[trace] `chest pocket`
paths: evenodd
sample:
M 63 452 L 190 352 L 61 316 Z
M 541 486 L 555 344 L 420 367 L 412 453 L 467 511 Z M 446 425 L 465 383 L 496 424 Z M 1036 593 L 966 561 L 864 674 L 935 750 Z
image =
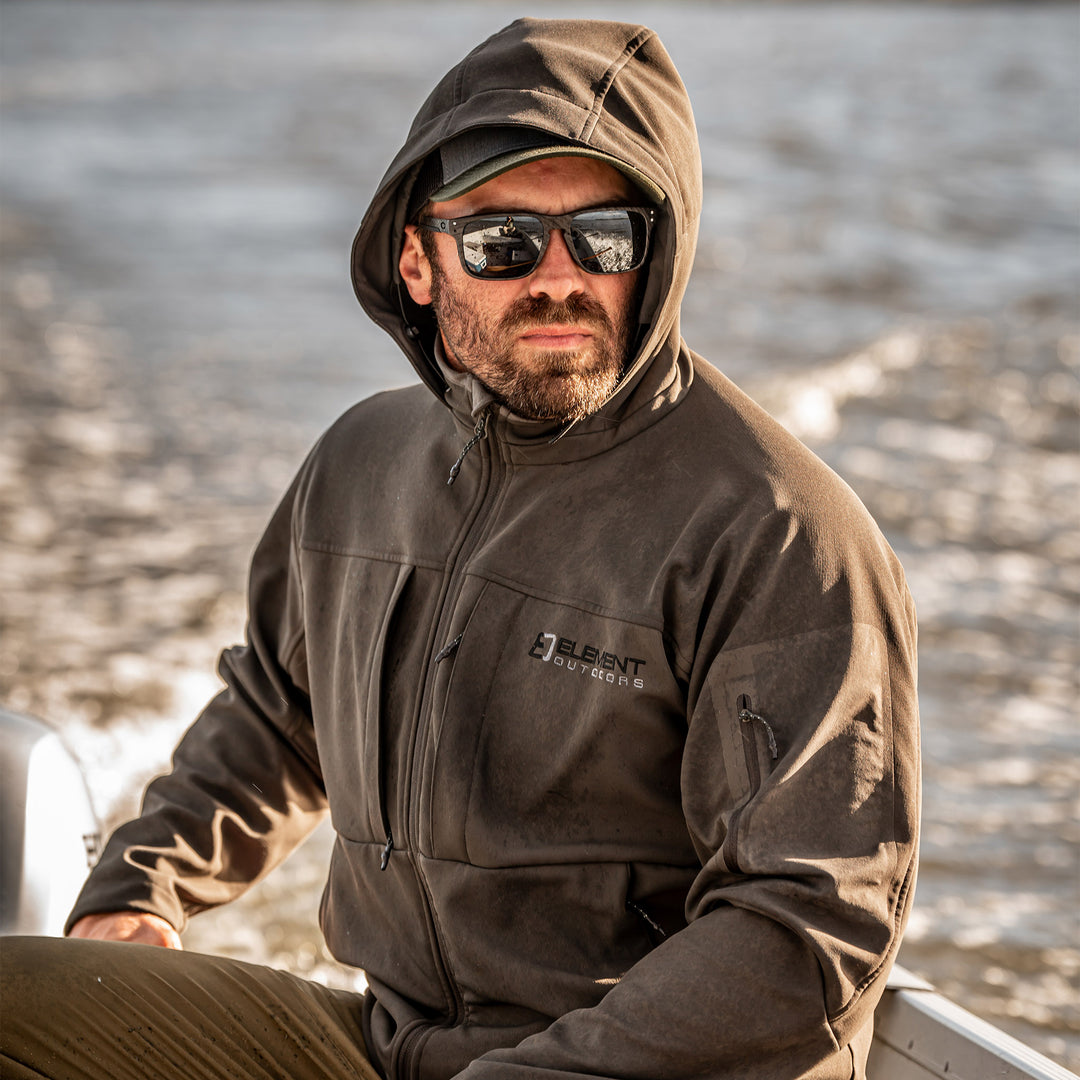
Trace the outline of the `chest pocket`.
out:
M 451 665 L 438 684 L 428 767 L 427 840 L 432 854 L 492 867 L 611 859 L 672 861 L 672 843 L 682 849 L 687 831 L 679 809 L 679 773 L 686 730 L 682 694 L 666 660 L 659 630 L 532 595 L 489 581 L 474 581 L 472 605 Z

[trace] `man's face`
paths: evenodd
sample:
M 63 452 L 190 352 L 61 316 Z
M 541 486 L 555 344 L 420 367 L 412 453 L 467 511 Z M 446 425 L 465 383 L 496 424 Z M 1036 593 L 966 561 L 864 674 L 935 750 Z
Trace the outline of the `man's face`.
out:
M 453 366 L 471 372 L 517 414 L 534 419 L 575 420 L 593 413 L 615 389 L 627 359 L 637 320 L 635 297 L 638 272 L 598 275 L 586 273 L 574 260 L 560 231 L 553 231 L 542 260 L 528 277 L 504 281 L 471 278 L 459 262 L 455 237 L 407 228 L 400 269 L 414 302 L 433 305 L 447 357 Z M 640 204 L 634 188 L 622 174 L 604 163 L 581 157 L 544 158 L 508 171 L 454 200 L 431 205 L 430 217 L 453 218 L 488 212 L 525 212 L 560 214 L 596 207 Z

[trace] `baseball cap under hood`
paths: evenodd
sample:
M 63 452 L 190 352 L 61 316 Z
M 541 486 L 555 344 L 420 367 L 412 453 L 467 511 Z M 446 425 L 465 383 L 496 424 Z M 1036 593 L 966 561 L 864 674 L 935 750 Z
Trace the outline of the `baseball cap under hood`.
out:
M 424 203 L 449 201 L 512 169 L 536 159 L 563 156 L 581 156 L 600 161 L 624 173 L 650 201 L 658 204 L 664 202 L 664 192 L 630 164 L 594 148 L 573 144 L 530 128 L 505 126 L 470 129 L 442 144 L 425 159 L 411 192 L 408 217 L 412 220 Z

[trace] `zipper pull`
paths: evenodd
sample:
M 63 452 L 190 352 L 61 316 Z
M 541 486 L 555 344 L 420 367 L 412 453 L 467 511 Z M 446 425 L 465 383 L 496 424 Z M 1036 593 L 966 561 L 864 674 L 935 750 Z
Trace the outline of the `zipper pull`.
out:
M 642 906 L 628 898 L 626 901 L 626 908 L 638 916 L 658 937 L 660 941 L 665 940 L 668 935 L 663 929 L 648 913 Z
M 463 638 L 463 631 L 439 651 L 434 658 L 433 664 L 438 664 L 452 654 L 459 646 Z
M 752 711 L 750 699 L 744 694 L 739 696 L 737 704 L 738 712 L 738 717 L 742 723 L 758 722 L 763 726 L 767 734 L 770 754 L 773 760 L 778 759 L 778 748 L 772 727 L 764 717 Z
M 487 417 L 487 407 L 480 413 L 475 427 L 473 436 L 468 440 L 450 471 L 447 485 L 452 485 L 456 479 L 466 455 L 480 439 L 485 436 Z
M 382 853 L 380 864 L 380 871 L 386 871 L 391 854 L 394 847 L 394 843 L 392 833 L 388 833 L 385 847 Z

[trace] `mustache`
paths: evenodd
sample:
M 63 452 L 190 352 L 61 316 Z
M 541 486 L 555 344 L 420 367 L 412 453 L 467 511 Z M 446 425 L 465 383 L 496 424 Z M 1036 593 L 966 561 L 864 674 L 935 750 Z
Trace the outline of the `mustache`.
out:
M 515 332 L 529 327 L 572 323 L 586 325 L 606 333 L 612 332 L 613 326 L 605 309 L 596 299 L 578 294 L 573 294 L 560 301 L 552 301 L 542 296 L 528 296 L 520 298 L 510 305 L 502 319 L 503 328 L 508 331 Z

